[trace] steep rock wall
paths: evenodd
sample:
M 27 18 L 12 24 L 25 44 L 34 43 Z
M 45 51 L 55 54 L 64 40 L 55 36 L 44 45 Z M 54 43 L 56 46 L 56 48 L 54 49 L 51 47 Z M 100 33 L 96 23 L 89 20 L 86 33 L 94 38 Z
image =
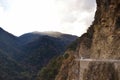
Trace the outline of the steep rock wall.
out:
M 71 50 L 68 49 L 68 51 L 71 56 L 71 57 L 75 57 L 73 59 L 69 59 L 70 57 L 65 60 L 64 61 L 59 73 L 56 78 L 56 80 L 120 80 L 120 62 L 115 63 L 113 62 L 102 62 L 93 61 L 95 62 L 79 61 L 74 60 L 81 57 L 82 57 L 90 59 L 106 59 L 120 60 L 120 22 L 120 0 L 96 0 L 97 5 L 97 9 L 95 17 L 95 20 L 92 25 L 88 30 L 79 40 L 80 40 L 75 51 L 73 51 L 73 49 L 71 54 Z M 63 78 L 64 77 L 66 78 Z

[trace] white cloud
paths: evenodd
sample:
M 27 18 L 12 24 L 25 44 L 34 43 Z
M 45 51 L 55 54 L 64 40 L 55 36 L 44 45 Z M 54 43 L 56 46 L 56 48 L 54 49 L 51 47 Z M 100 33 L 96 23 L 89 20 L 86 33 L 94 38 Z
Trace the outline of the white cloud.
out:
M 85 32 L 85 31 L 90 24 L 93 19 L 95 6 L 95 0 L 0 0 L 0 5 L 1 3 L 0 10 L 0 26 L 12 33 L 16 35 L 20 35 L 27 32 L 36 31 L 60 31 L 66 33 L 70 33 L 80 35 Z
M 94 19 L 94 15 L 96 7 L 96 5 L 95 0 L 59 0 L 59 2 L 63 3 L 65 3 L 63 4 L 67 6 L 65 6 L 67 10 L 64 11 L 64 8 L 63 11 L 64 13 L 61 14 L 64 15 L 61 22 L 63 31 L 68 31 L 70 33 L 80 35 L 84 33 L 91 24 Z M 62 6 L 61 4 L 60 6 Z

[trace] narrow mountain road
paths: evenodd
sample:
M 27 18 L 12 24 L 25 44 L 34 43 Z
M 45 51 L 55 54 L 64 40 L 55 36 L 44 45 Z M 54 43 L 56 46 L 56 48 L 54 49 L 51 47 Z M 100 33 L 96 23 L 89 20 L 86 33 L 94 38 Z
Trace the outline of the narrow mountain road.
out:
M 88 62 L 109 62 L 120 63 L 120 60 L 114 59 L 75 59 L 75 61 L 79 61 Z

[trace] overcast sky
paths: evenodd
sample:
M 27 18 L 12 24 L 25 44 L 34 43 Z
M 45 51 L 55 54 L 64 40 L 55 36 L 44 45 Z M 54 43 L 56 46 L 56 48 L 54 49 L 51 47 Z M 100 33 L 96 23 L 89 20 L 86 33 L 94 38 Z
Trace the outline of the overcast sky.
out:
M 0 26 L 4 29 L 11 33 L 18 36 L 28 32 L 37 31 L 43 32 L 44 31 L 57 31 L 61 32 L 66 33 L 77 35 L 79 36 L 84 33 L 91 24 L 94 19 L 94 14 L 96 9 L 96 5 L 95 0 L 0 0 Z

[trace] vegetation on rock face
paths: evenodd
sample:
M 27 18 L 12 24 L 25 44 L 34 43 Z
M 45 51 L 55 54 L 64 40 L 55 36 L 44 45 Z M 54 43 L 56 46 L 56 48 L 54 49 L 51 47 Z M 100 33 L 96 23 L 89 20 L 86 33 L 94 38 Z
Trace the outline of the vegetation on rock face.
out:
M 82 43 L 84 42 L 84 43 L 89 49 L 91 46 L 92 40 L 94 31 L 93 26 L 92 24 L 91 27 L 88 28 L 87 33 L 84 33 L 82 36 L 78 38 L 69 45 L 67 49 L 75 51 L 78 46 Z
M 63 58 L 64 60 L 63 56 L 58 56 L 60 57 L 54 58 L 52 59 L 46 67 L 42 68 L 38 74 L 37 79 L 38 80 L 55 80 L 56 75 L 57 75 L 62 64 Z
M 81 38 L 76 39 L 73 43 L 72 43 L 69 45 L 67 49 L 74 50 L 76 50 L 77 46 L 78 45 L 80 40 L 79 39 Z
M 69 55 L 68 53 L 64 53 L 63 57 L 66 59 L 70 56 Z

